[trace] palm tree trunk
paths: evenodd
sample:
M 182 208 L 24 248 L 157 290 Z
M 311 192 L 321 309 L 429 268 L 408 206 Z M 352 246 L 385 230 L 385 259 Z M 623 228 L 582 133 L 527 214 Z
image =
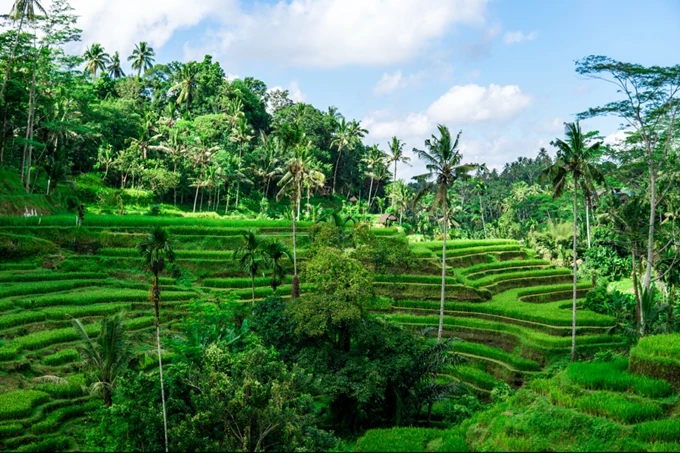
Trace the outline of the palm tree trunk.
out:
M 199 211 L 202 212 L 203 201 L 204 197 L 204 193 L 205 189 L 201 190 L 201 194 L 200 203 Z
M 164 384 L 161 352 L 160 339 L 160 319 L 159 315 L 160 297 L 160 291 L 157 273 L 154 277 L 154 281 L 152 289 L 152 296 L 154 305 L 156 322 L 156 329 L 157 349 L 159 365 L 159 371 L 161 391 L 162 407 L 164 426 L 165 447 L 165 451 L 168 452 L 167 421 L 164 388 Z
M 221 184 L 217 184 L 216 193 L 215 210 L 216 214 L 219 210 L 219 203 L 220 197 L 219 199 L 220 194 Z
M 175 185 L 175 187 L 173 189 L 174 193 L 173 194 L 173 201 L 175 208 L 177 205 L 177 185 Z M 176 175 L 177 171 L 177 162 L 178 161 L 174 160 L 174 167 L 173 171 Z
M 333 185 L 333 194 L 337 193 L 336 192 L 336 188 L 337 174 L 339 166 L 340 157 L 341 157 L 342 146 L 339 146 L 338 149 L 338 158 L 337 158 L 334 172 Z
M 293 206 L 292 212 L 293 246 L 294 275 L 292 280 L 291 297 L 293 299 L 297 299 L 300 295 L 299 280 L 297 272 L 297 264 L 296 245 L 296 241 L 297 233 L 296 228 L 295 207 Z
M 574 192 L 573 215 L 574 219 L 573 232 L 573 292 L 572 315 L 572 339 L 571 362 L 575 361 L 576 355 L 576 312 L 577 290 L 577 200 L 578 176 L 574 175 Z
M 254 279 L 254 275 L 255 274 L 251 273 L 251 281 L 252 299 L 252 304 L 254 307 L 255 299 L 255 292 Z
M 198 200 L 199 185 L 197 183 L 196 190 L 195 198 L 193 206 L 193 211 L 191 212 L 195 213 L 196 211 L 197 200 Z
M 368 200 L 367 211 L 370 211 L 371 201 L 372 191 L 374 179 L 375 178 L 371 177 L 371 181 L 369 191 Z
M 311 206 L 310 203 L 310 197 L 311 183 L 307 188 L 307 206 L 306 208 L 307 212 L 307 216 L 309 216 Z
M 230 191 L 228 186 L 227 188 L 227 193 L 225 209 L 225 214 L 226 216 L 228 212 L 228 208 L 230 199 Z
M 635 299 L 636 304 L 635 307 L 635 316 L 636 322 L 638 327 L 642 325 L 641 319 L 642 315 L 640 293 L 639 293 L 637 273 L 636 257 L 637 255 L 637 244 L 633 242 L 631 255 L 632 271 L 632 277 L 634 289 Z
M 485 239 L 488 239 L 487 234 L 485 223 L 484 212 L 483 210 L 482 199 L 481 195 L 479 195 L 480 211 L 481 218 L 483 226 L 483 228 Z
M 655 229 L 656 197 L 656 179 L 655 170 L 652 157 L 650 156 L 649 166 L 650 176 L 650 191 L 649 200 L 650 204 L 649 227 L 648 233 L 647 256 L 646 269 L 642 285 L 644 289 L 650 290 L 652 266 L 654 259 L 654 239 Z
M 591 247 L 591 243 L 590 224 L 590 208 L 589 210 L 590 204 L 590 199 L 589 195 L 586 195 L 586 215 L 587 237 L 587 245 L 589 250 Z

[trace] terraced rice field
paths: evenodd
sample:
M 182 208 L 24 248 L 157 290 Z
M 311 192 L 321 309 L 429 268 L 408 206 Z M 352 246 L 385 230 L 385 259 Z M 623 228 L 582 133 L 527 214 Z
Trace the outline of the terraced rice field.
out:
M 252 228 L 289 244 L 293 241 L 287 222 L 201 220 L 140 217 L 90 216 L 81 231 L 71 226 L 73 219 L 56 216 L 39 219 L 0 218 L 0 235 L 18 235 L 39 238 L 59 246 L 58 257 L 52 252 L 21 261 L 0 262 L 0 450 L 78 450 L 74 437 L 98 402 L 81 390 L 84 380 L 76 350 L 77 335 L 71 326 L 71 318 L 81 319 L 90 334 L 96 334 L 100 317 L 125 310 L 127 326 L 137 341 L 148 346 L 147 355 L 153 355 L 153 309 L 148 299 L 149 275 L 142 272 L 134 246 L 154 223 L 162 223 L 173 236 L 178 264 L 184 274 L 177 279 L 167 276 L 161 278 L 162 300 L 161 322 L 164 336 L 171 336 L 191 299 L 215 300 L 233 294 L 245 303 L 251 303 L 250 279 L 245 277 L 231 256 L 245 229 Z M 469 360 L 465 366 L 445 371 L 441 378 L 465 381 L 475 393 L 486 397 L 499 379 L 517 387 L 538 374 L 557 357 L 568 353 L 571 342 L 571 273 L 536 258 L 515 241 L 450 241 L 447 253 L 447 280 L 445 334 L 463 339 L 457 350 Z M 376 275 L 375 291 L 391 302 L 376 313 L 412 329 L 438 325 L 441 276 L 441 242 L 411 244 L 417 260 L 412 275 Z M 621 339 L 605 333 L 613 323 L 612 318 L 579 309 L 577 347 L 582 354 L 621 345 Z M 299 224 L 298 256 L 305 261 L 309 224 Z M 269 277 L 256 277 L 256 300 L 270 296 Z M 69 384 L 40 384 L 34 379 L 48 374 L 65 378 Z M 398 235 L 395 229 L 379 229 L 376 234 Z M 579 298 L 587 293 L 588 283 L 579 284 Z M 289 295 L 290 286 L 285 284 L 278 292 Z M 303 283 L 302 292 L 314 289 Z

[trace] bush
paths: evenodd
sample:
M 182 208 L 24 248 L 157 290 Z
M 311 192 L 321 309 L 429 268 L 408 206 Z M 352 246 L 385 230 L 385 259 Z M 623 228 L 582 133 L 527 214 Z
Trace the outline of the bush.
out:
M 49 400 L 49 395 L 45 392 L 34 390 L 20 390 L 7 393 L 0 394 L 0 419 L 5 420 L 15 419 L 27 417 L 32 413 L 34 407 Z

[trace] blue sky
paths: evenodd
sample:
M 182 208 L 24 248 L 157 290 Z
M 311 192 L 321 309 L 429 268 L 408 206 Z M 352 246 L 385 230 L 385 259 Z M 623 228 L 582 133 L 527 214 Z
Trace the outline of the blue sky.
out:
M 289 89 L 292 98 L 308 102 L 323 110 L 333 104 L 347 117 L 359 119 L 370 130 L 365 142 L 386 144 L 391 134 L 407 140 L 407 149 L 420 146 L 440 122 L 463 132 L 462 149 L 466 159 L 498 168 L 521 155 L 531 157 L 563 131 L 562 122 L 573 120 L 573 114 L 616 98 L 614 87 L 604 82 L 585 81 L 575 74 L 573 61 L 594 53 L 646 65 L 672 65 L 680 63 L 680 0 L 570 0 L 288 0 L 252 3 L 244 0 L 71 0 L 84 30 L 82 46 L 77 51 L 94 42 L 102 43 L 107 51 L 128 55 L 136 41 L 148 40 L 157 52 L 157 61 L 200 59 L 208 52 L 221 63 L 227 74 L 256 77 L 271 87 Z M 589 120 L 583 125 L 609 136 L 617 130 L 617 120 Z M 419 172 L 418 165 L 403 171 L 406 177 Z M 7 11 L 12 0 L 0 0 L 0 8 Z

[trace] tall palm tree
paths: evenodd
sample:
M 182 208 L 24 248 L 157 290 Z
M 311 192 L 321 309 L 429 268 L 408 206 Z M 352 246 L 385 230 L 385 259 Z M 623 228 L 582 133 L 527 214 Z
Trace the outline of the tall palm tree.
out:
M 34 21 L 36 17 L 36 10 L 46 15 L 46 11 L 41 5 L 38 0 L 15 0 L 8 16 L 15 24 L 19 21 L 17 28 L 17 34 L 10 53 L 5 73 L 0 91 L 0 102 L 4 102 L 4 93 L 7 81 L 9 80 L 10 74 L 23 26 L 27 21 L 30 22 Z
M 231 131 L 229 138 L 231 142 L 238 144 L 239 152 L 238 168 L 240 172 L 242 162 L 242 158 L 243 146 L 251 141 L 254 137 L 252 128 L 248 124 L 246 120 L 242 118 Z M 238 209 L 239 202 L 240 182 L 237 182 L 236 207 Z
M 579 187 L 591 187 L 596 183 L 604 184 L 604 178 L 602 174 L 593 164 L 600 146 L 601 142 L 590 143 L 589 138 L 582 133 L 580 125 L 577 121 L 576 123 L 565 123 L 565 141 L 557 138 L 550 144 L 558 148 L 556 162 L 548 167 L 542 173 L 540 177 L 544 180 L 549 178 L 553 188 L 553 198 L 561 197 L 565 191 L 569 177 L 573 178 L 574 197 L 573 202 L 573 277 L 572 332 L 572 341 L 571 360 L 574 361 L 576 356 L 576 311 L 577 289 L 577 219 L 578 191 Z
M 372 193 L 373 191 L 373 184 L 377 173 L 380 167 L 384 166 L 386 156 L 384 152 L 379 149 L 377 145 L 372 145 L 369 149 L 367 155 L 362 158 L 361 161 L 366 164 L 366 168 L 367 170 L 366 175 L 370 177 L 371 179 L 368 198 L 368 208 L 370 211 Z
M 254 279 L 258 272 L 261 266 L 269 264 L 268 263 L 264 248 L 266 244 L 263 239 L 257 236 L 254 230 L 249 230 L 243 234 L 243 240 L 238 249 L 234 250 L 233 255 L 233 259 L 239 259 L 239 263 L 243 271 L 251 278 L 252 300 L 253 306 L 255 302 L 255 292 Z
M 353 149 L 362 137 L 364 137 L 368 132 L 367 130 L 362 128 L 359 122 L 354 120 L 347 122 L 343 116 L 338 123 L 337 121 L 337 128 L 334 139 L 331 143 L 331 146 L 336 146 L 338 150 L 338 155 L 335 166 L 333 185 L 333 194 L 336 193 L 337 174 L 340 160 L 343 148 Z
M 117 378 L 126 368 L 131 357 L 131 345 L 127 340 L 123 323 L 120 315 L 116 315 L 112 318 L 106 317 L 101 320 L 99 337 L 93 341 L 88 335 L 80 320 L 76 319 L 72 320 L 73 327 L 79 335 L 82 341 L 79 350 L 82 358 L 87 366 L 92 369 L 96 377 L 96 381 L 90 389 L 94 392 L 102 392 L 105 406 L 112 406 L 112 390 Z
M 135 48 L 132 53 L 128 58 L 128 61 L 132 61 L 132 69 L 137 70 L 137 78 L 140 78 L 142 71 L 146 71 L 153 66 L 155 54 L 154 49 L 148 46 L 147 42 L 141 42 L 135 45 Z
M 119 51 L 116 51 L 111 58 L 110 64 L 106 69 L 110 77 L 116 79 L 126 76 L 121 66 Z
M 98 70 L 105 71 L 111 60 L 110 54 L 106 53 L 101 45 L 97 43 L 93 43 L 90 47 L 87 48 L 83 56 L 86 61 L 85 71 L 92 73 L 96 80 Z
M 142 239 L 139 243 L 137 249 L 143 259 L 144 266 L 153 274 L 153 283 L 151 288 L 150 297 L 154 307 L 157 345 L 161 390 L 165 441 L 166 453 L 168 450 L 167 427 L 167 417 L 166 413 L 163 374 L 160 340 L 160 319 L 159 312 L 161 300 L 161 295 L 159 283 L 159 275 L 164 271 L 166 264 L 174 262 L 175 254 L 167 231 L 159 227 L 154 227 L 149 234 Z
M 264 245 L 264 252 L 268 259 L 272 272 L 272 277 L 270 283 L 274 292 L 276 292 L 278 286 L 284 284 L 286 275 L 285 269 L 281 263 L 281 260 L 285 258 L 291 259 L 291 254 L 287 247 L 281 241 L 271 241 Z
M 293 236 L 293 256 L 294 272 L 292 284 L 292 298 L 295 299 L 300 296 L 299 281 L 297 270 L 296 239 L 296 211 L 301 199 L 302 187 L 306 180 L 311 179 L 323 181 L 324 177 L 323 173 L 313 169 L 313 165 L 311 153 L 311 142 L 305 143 L 298 143 L 289 149 L 290 155 L 286 167 L 287 172 L 278 183 L 281 188 L 276 197 L 278 200 L 287 192 L 291 200 Z
M 185 108 L 188 112 L 191 102 L 195 97 L 198 86 L 199 68 L 195 62 L 189 62 L 182 67 L 177 76 L 177 83 L 172 88 L 172 90 L 179 90 L 179 94 L 176 102 L 179 105 L 185 102 Z
M 459 142 L 462 131 L 458 133 L 454 141 L 448 128 L 442 125 L 438 125 L 439 137 L 433 136 L 425 141 L 426 151 L 413 148 L 419 158 L 425 162 L 428 173 L 421 176 L 429 180 L 416 197 L 414 204 L 418 202 L 423 195 L 430 192 L 432 188 L 436 188 L 436 192 L 432 208 L 441 207 L 443 214 L 442 278 L 440 308 L 440 315 L 438 331 L 438 342 L 441 342 L 443 326 L 445 299 L 446 269 L 446 244 L 448 233 L 449 214 L 448 209 L 448 189 L 455 181 L 468 178 L 471 171 L 476 167 L 472 164 L 461 164 L 462 156 L 458 149 Z
M 487 239 L 487 234 L 484 215 L 484 211 L 482 201 L 482 197 L 485 193 L 487 189 L 487 186 L 483 180 L 479 179 L 475 183 L 474 189 L 478 197 L 480 209 L 480 214 L 483 227 L 484 235 L 485 239 Z
M 390 152 L 388 156 L 390 163 L 394 163 L 394 172 L 393 177 L 396 182 L 397 179 L 397 163 L 401 162 L 411 166 L 409 157 L 404 155 L 404 145 L 406 144 L 395 136 L 393 136 L 391 140 L 388 144 Z

